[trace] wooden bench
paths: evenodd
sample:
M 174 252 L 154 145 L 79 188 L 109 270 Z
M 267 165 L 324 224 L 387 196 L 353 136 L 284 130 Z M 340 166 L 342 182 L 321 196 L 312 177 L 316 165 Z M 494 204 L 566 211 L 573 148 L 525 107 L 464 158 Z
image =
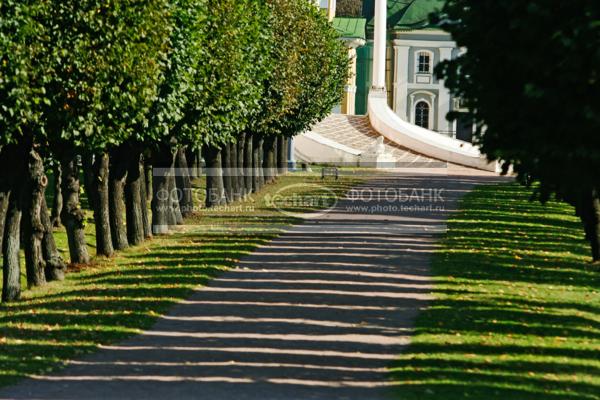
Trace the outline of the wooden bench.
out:
M 322 170 L 321 178 L 324 179 L 328 176 L 336 177 L 334 178 L 337 180 L 339 180 L 339 169 L 336 167 L 323 167 Z

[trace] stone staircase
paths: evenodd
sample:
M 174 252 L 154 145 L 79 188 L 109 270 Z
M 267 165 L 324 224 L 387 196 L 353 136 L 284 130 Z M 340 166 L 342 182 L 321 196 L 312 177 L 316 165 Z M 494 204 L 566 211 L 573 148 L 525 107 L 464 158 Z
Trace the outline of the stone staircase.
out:
M 366 116 L 353 116 L 337 114 L 333 114 L 314 126 L 311 131 L 327 139 L 360 151 L 366 153 L 380 136 L 372 127 L 368 117 Z M 442 168 L 448 165 L 446 163 L 414 152 L 384 138 L 384 143 L 386 152 L 391 154 L 397 159 L 396 167 L 401 168 Z

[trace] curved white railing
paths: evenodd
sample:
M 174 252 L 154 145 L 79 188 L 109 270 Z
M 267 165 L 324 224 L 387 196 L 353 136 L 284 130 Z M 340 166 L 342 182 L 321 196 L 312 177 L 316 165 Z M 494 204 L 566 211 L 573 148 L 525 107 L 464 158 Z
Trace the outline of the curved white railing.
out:
M 470 143 L 455 139 L 414 125 L 403 120 L 389 108 L 385 92 L 373 91 L 369 94 L 368 105 L 368 113 L 371 124 L 376 131 L 389 140 L 412 151 L 443 161 L 488 171 L 497 172 L 497 164 L 489 162 L 480 152 L 477 147 Z
M 387 9 L 387 0 L 375 0 L 375 12 L 373 72 L 372 80 L 373 86 L 368 101 L 368 113 L 373 128 L 386 138 L 404 147 L 424 155 L 444 161 L 484 170 L 497 172 L 497 163 L 489 163 L 476 147 L 471 144 L 458 140 L 418 127 L 403 120 L 390 109 L 387 103 L 386 86 Z
M 361 151 L 344 145 L 324 137 L 312 131 L 309 131 L 295 137 L 294 142 L 294 150 L 298 159 L 312 163 L 321 163 L 326 164 L 358 166 L 360 162 Z

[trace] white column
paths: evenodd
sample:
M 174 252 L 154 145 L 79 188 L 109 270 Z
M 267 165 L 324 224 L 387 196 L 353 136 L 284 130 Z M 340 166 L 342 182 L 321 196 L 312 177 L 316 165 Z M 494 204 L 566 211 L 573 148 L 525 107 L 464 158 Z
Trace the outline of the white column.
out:
M 430 130 L 434 130 L 435 129 L 434 124 L 434 117 L 435 119 L 434 113 L 435 111 L 433 107 L 435 107 L 436 101 L 436 96 L 435 94 L 431 96 L 431 100 L 432 108 L 430 111 L 429 116 L 429 128 Z M 438 124 L 438 131 L 440 130 Z M 439 118 L 439 113 L 438 116 Z
M 397 114 L 398 106 L 398 98 L 397 94 L 398 82 L 398 47 L 394 45 L 392 55 L 393 59 L 392 60 L 392 64 L 394 67 L 392 77 L 392 110 Z
M 373 61 L 373 70 L 372 89 L 378 91 L 385 91 L 386 81 L 386 50 L 387 34 L 386 30 L 387 20 L 387 0 L 375 0 L 374 40 Z
M 294 137 L 291 137 L 288 142 L 288 170 L 293 171 L 297 170 L 296 169 L 295 148 L 295 146 Z
M 396 78 L 395 83 L 395 91 L 394 95 L 395 103 L 395 113 L 408 122 L 410 113 L 407 110 L 408 84 L 409 51 L 410 47 L 408 46 L 395 46 L 395 59 L 396 65 L 395 74 Z
M 336 15 L 336 0 L 329 0 L 328 7 L 328 17 L 330 21 L 333 21 Z
M 440 79 L 439 84 L 439 91 L 438 110 L 437 108 L 438 115 L 437 130 L 441 132 L 447 132 L 451 130 L 452 125 L 446 120 L 446 116 L 450 109 L 450 95 L 449 90 L 444 87 L 444 81 Z M 452 48 L 440 48 L 440 62 L 451 59 L 452 53 Z

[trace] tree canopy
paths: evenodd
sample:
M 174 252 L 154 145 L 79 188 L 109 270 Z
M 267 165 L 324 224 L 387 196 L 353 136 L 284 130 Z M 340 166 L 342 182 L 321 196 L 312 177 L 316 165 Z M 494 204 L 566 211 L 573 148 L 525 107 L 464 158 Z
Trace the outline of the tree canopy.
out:
M 102 149 L 108 144 L 118 144 L 132 135 L 136 130 L 141 131 L 148 126 L 149 109 L 157 94 L 157 83 L 161 80 L 170 29 L 168 22 L 169 5 L 166 0 L 152 0 L 145 2 L 134 2 L 118 0 L 59 0 L 50 2 L 50 14 L 45 22 L 47 26 L 47 59 L 51 69 L 46 91 L 48 98 L 48 108 L 45 114 L 47 129 L 51 140 L 96 150 Z
M 554 194 L 576 206 L 586 228 L 586 235 L 591 242 L 595 260 L 600 258 L 598 233 L 600 186 L 600 56 L 600 3 L 581 0 L 565 2 L 561 0 L 516 2 L 501 2 L 489 0 L 449 0 L 439 18 L 443 27 L 451 33 L 458 46 L 467 48 L 467 52 L 453 60 L 442 63 L 437 70 L 453 93 L 461 98 L 478 128 L 476 138 L 483 152 L 492 160 L 503 160 L 506 171 L 511 166 L 522 182 L 532 183 L 538 182 L 536 194 L 543 202 Z
M 340 17 L 362 17 L 363 7 L 363 0 L 337 0 L 336 11 L 336 15 Z
M 268 0 L 272 9 L 272 23 L 274 34 L 271 51 L 272 57 L 280 67 L 273 74 L 267 85 L 268 100 L 260 117 L 262 121 L 261 131 L 267 134 L 292 136 L 306 130 L 314 123 L 328 115 L 336 104 L 341 100 L 348 73 L 349 63 L 347 50 L 339 40 L 339 34 L 332 29 L 324 14 L 308 2 L 300 2 L 292 0 Z M 304 38 L 309 32 L 313 36 L 309 45 Z
M 318 32 L 312 42 L 310 47 L 302 46 L 299 56 L 299 61 L 296 65 L 301 66 L 298 75 L 299 90 L 296 95 L 297 101 L 291 112 L 292 117 L 283 121 L 283 133 L 289 136 L 293 136 L 307 129 L 327 116 L 335 105 L 339 103 L 346 83 L 349 66 L 349 59 L 346 47 L 338 40 L 339 34 L 330 28 L 330 24 L 325 16 L 313 7 L 308 6 L 296 20 L 300 32 Z
M 44 21 L 47 19 L 48 5 L 42 2 L 9 0 L 0 2 L 1 16 L 0 23 L 0 146 L 16 142 L 26 134 L 30 136 L 36 131 L 43 129 L 43 121 L 42 104 L 47 101 L 44 84 L 49 77 L 44 65 L 41 61 L 47 52 L 44 42 L 38 39 L 45 33 Z
M 89 217 L 80 196 L 85 192 L 95 222 L 97 255 L 107 256 L 180 223 L 193 207 L 191 174 L 199 175 L 200 157 L 197 150 L 203 148 L 208 167 L 206 184 L 207 200 L 214 185 L 220 200 L 235 201 L 285 172 L 287 144 L 285 138 L 299 133 L 328 114 L 341 99 L 348 71 L 347 53 L 335 30 L 312 1 L 282 0 L 65 0 L 32 1 L 0 0 L 0 164 L 0 241 L 3 252 L 3 300 L 15 300 L 20 294 L 20 249 L 24 249 L 29 284 L 36 286 L 60 277 L 65 265 L 52 238 L 53 229 L 44 194 L 48 183 L 45 167 L 54 169 L 53 216 L 58 216 L 66 230 L 71 263 L 80 264 L 90 262 L 85 227 Z

